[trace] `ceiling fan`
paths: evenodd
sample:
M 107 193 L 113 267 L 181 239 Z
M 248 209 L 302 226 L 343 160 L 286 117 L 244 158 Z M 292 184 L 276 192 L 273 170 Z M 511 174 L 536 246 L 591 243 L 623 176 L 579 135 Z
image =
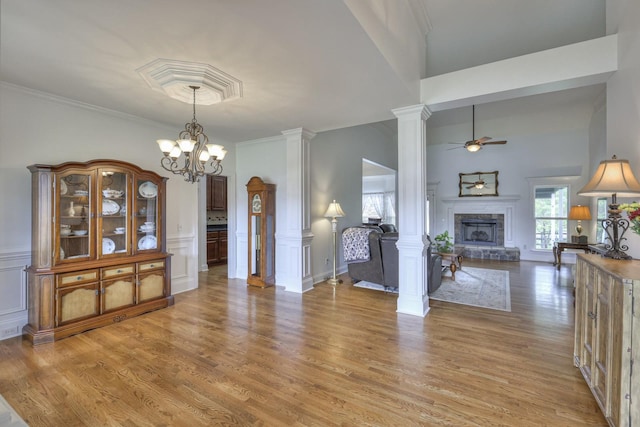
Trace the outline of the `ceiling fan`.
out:
M 480 189 L 485 188 L 486 184 L 484 180 L 478 174 L 478 180 L 473 182 L 468 182 L 462 181 L 461 183 L 466 185 L 467 190 L 476 187 L 474 188 Z
M 475 104 L 472 107 L 472 140 L 467 141 L 464 143 L 451 143 L 454 144 L 463 144 L 463 147 L 456 147 L 451 149 L 460 148 L 466 148 L 468 151 L 473 152 L 479 151 L 484 145 L 502 145 L 507 143 L 507 140 L 497 141 L 489 141 L 493 138 L 485 136 L 475 140 Z

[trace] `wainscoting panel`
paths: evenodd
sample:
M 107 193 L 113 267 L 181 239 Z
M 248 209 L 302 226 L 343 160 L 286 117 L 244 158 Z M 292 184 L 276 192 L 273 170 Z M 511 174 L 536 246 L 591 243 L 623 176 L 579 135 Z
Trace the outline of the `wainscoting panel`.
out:
M 167 239 L 167 251 L 172 254 L 171 261 L 171 284 L 172 294 L 175 294 L 198 288 L 198 261 L 195 236 L 190 236 L 169 236 Z
M 21 335 L 23 326 L 27 324 L 28 320 L 27 303 L 27 286 L 25 269 L 30 263 L 30 252 L 11 252 L 9 253 L 0 253 L 0 340 Z

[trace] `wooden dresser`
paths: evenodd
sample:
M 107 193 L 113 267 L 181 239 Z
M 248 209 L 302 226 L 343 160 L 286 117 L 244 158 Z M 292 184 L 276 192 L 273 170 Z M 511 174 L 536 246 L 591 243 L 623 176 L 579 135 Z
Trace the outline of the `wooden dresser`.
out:
M 596 254 L 578 254 L 577 258 L 575 284 L 576 290 L 574 364 L 579 368 L 610 425 L 631 427 L 640 426 L 640 320 L 640 261 L 629 261 L 608 259 Z

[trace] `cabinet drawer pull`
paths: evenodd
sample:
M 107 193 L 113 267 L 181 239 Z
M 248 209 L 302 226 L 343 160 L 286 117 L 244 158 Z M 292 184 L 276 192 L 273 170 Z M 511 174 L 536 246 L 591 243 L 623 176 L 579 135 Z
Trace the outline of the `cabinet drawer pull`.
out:
M 588 317 L 594 320 L 595 320 L 597 316 L 592 312 L 588 312 Z
M 79 281 L 83 279 L 83 276 L 78 276 L 77 275 L 76 280 Z
M 155 266 L 155 264 L 150 264 L 149 268 L 154 268 Z
M 122 271 L 123 270 L 119 269 L 115 272 L 120 273 L 122 273 Z

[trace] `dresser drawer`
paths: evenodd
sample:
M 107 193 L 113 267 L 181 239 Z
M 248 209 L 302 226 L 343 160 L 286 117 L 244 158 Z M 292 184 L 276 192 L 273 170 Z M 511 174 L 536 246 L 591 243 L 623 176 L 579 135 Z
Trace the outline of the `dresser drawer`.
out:
M 154 261 L 148 262 L 138 264 L 138 272 L 142 272 L 159 269 L 163 269 L 165 265 L 165 261 L 163 260 L 158 260 Z
M 90 270 L 79 271 L 57 275 L 56 279 L 58 288 L 59 287 L 72 285 L 76 285 L 93 281 L 97 281 L 99 278 L 99 269 L 94 269 Z
M 112 267 L 104 268 L 102 270 L 102 278 L 104 279 L 116 277 L 124 275 L 131 275 L 135 273 L 135 264 L 128 264 L 122 265 Z

